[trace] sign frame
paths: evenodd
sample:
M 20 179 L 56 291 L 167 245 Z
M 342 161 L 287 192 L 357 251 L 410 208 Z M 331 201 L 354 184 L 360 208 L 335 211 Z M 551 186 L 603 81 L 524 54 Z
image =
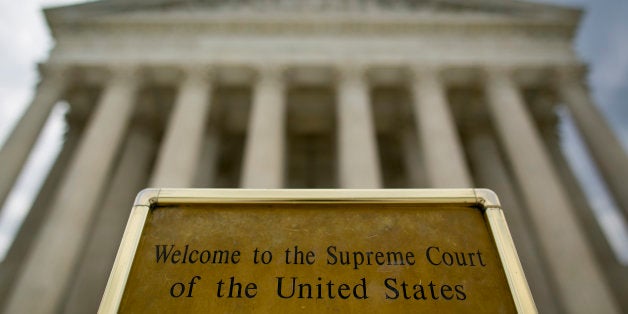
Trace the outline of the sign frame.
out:
M 460 205 L 479 208 L 483 213 L 503 267 L 516 309 L 520 313 L 538 313 L 533 299 L 497 195 L 493 191 L 486 189 L 308 189 L 145 189 L 137 195 L 102 299 L 98 313 L 117 313 L 122 300 L 126 285 L 145 224 L 151 210 L 159 206 L 168 206 L 185 204 L 240 203 L 286 203 L 303 202 L 316 203 L 421 204 L 443 204 Z

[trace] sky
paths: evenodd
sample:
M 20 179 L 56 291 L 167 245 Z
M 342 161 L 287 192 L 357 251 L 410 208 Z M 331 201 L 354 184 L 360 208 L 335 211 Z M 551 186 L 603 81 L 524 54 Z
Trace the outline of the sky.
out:
M 624 147 L 628 152 L 628 0 L 535 0 L 541 2 L 585 8 L 585 13 L 575 40 L 576 53 L 590 66 L 588 81 L 594 99 L 613 127 Z M 30 101 L 38 78 L 36 68 L 37 63 L 45 61 L 53 43 L 41 12 L 42 8 L 83 2 L 79 0 L 0 0 L 0 144 L 1 146 Z M 63 116 L 68 106 L 60 103 L 54 110 L 22 176 L 4 208 L 0 212 L 0 260 L 31 203 L 34 193 L 41 184 L 37 179 L 39 173 L 45 173 L 58 153 L 64 130 Z M 576 175 L 588 185 L 587 190 L 593 195 L 602 195 L 605 190 L 592 166 L 582 157 L 585 153 L 577 137 L 577 130 L 568 122 L 562 124 L 560 131 L 565 143 L 564 148 L 573 167 L 580 170 Z M 607 209 L 613 206 L 607 198 L 597 197 L 590 200 L 597 210 L 600 221 L 605 225 L 613 246 L 620 252 L 620 259 L 628 265 L 628 235 L 625 227 L 613 212 Z M 568 113 L 562 112 L 565 121 L 569 121 Z

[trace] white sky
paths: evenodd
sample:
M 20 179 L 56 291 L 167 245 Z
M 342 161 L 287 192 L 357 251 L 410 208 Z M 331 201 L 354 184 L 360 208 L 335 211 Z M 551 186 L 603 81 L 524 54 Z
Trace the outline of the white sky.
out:
M 36 69 L 38 62 L 45 61 L 53 42 L 48 31 L 42 12 L 42 7 L 53 6 L 84 2 L 80 0 L 22 0 L 18 1 L 6 0 L 0 0 L 0 48 L 0 97 L 0 143 L 3 143 L 6 137 L 25 108 L 32 95 L 38 77 Z
M 576 39 L 577 52 L 591 67 L 589 80 L 594 98 L 613 125 L 625 147 L 628 147 L 628 0 L 535 0 L 539 2 L 584 6 L 588 8 Z M 44 20 L 41 10 L 45 7 L 85 2 L 77 0 L 0 0 L 0 146 L 3 143 L 32 96 L 37 79 L 36 63 L 45 61 L 53 43 Z M 38 155 L 32 159 L 44 161 L 30 167 L 22 177 L 5 210 L 0 213 L 0 261 L 3 256 L 3 251 L 29 207 L 32 193 L 37 190 L 40 183 L 32 179 L 38 176 L 33 174 L 45 172 L 50 163 L 46 161 L 46 156 L 55 156 L 59 149 L 60 138 L 64 131 L 64 125 L 61 118 L 67 108 L 62 106 L 55 108 L 53 115 L 45 129 L 45 140 L 43 144 L 39 144 Z M 624 252 L 622 257 L 628 264 L 628 237 L 624 226 L 617 222 L 617 217 L 604 210 L 610 206 L 607 201 L 596 199 L 592 203 L 602 210 L 600 217 L 615 237 L 614 246 Z M 574 138 L 575 129 L 568 125 L 561 128 L 561 134 L 567 141 L 566 152 L 581 154 Z M 596 182 L 591 170 L 584 170 L 578 175 L 588 182 Z M 588 167 L 582 158 L 571 158 L 576 167 L 584 169 Z M 601 188 L 593 184 L 590 191 L 597 193 Z

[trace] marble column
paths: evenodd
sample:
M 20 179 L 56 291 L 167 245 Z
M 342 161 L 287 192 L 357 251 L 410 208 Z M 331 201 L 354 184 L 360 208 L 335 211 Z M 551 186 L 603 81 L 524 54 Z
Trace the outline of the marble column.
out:
M 411 89 L 414 100 L 414 111 L 420 144 L 425 164 L 425 169 L 430 188 L 468 188 L 473 186 L 466 163 L 464 154 L 457 131 L 456 125 L 447 101 L 446 92 L 438 73 L 435 69 L 422 68 L 414 71 Z
M 628 300 L 625 296 L 628 289 L 628 265 L 624 265 L 618 260 L 612 247 L 608 239 L 605 235 L 601 225 L 592 208 L 591 203 L 587 198 L 580 184 L 568 163 L 561 149 L 561 145 L 559 135 L 556 131 L 556 124 L 550 124 L 544 123 L 540 127 L 543 136 L 547 144 L 548 150 L 553 159 L 558 173 L 572 201 L 573 207 L 579 218 L 580 222 L 584 228 L 592 248 L 596 255 L 597 259 L 600 263 L 617 301 L 624 312 L 628 312 Z
M 340 188 L 380 188 L 382 183 L 376 136 L 369 94 L 369 86 L 366 78 L 366 74 L 361 68 L 342 68 L 339 73 L 337 110 L 338 128 L 339 176 Z
M 470 163 L 474 170 L 474 178 L 477 186 L 488 188 L 496 192 L 499 197 L 505 215 L 532 293 L 539 313 L 560 313 L 559 304 L 552 288 L 554 285 L 549 276 L 547 268 L 539 251 L 538 239 L 530 226 L 529 218 L 522 205 L 513 185 L 513 181 L 501 156 L 498 144 L 488 126 L 475 125 L 465 128 L 467 148 Z
M 418 140 L 417 133 L 414 128 L 408 127 L 404 127 L 401 133 L 401 141 L 403 157 L 403 162 L 407 176 L 408 182 L 408 188 L 420 188 L 428 186 L 425 172 L 423 158 L 418 145 L 419 141 Z
M 54 106 L 63 96 L 69 82 L 66 76 L 67 68 L 58 66 L 47 66 L 41 73 L 42 78 L 37 87 L 36 93 L 31 103 L 0 150 L 0 194 L 0 209 L 7 197 L 16 181 Z
M 195 187 L 215 187 L 216 177 L 218 173 L 218 162 L 220 154 L 220 138 L 217 130 L 211 130 L 206 133 L 202 151 L 200 161 L 200 165 L 197 173 L 195 177 Z
M 522 195 L 530 211 L 530 215 L 537 233 L 542 240 L 541 244 L 548 266 L 556 284 L 557 292 L 563 307 L 568 313 L 620 313 L 616 303 L 583 233 L 572 211 L 568 196 L 552 166 L 550 158 L 545 150 L 543 143 L 510 72 L 511 71 L 500 69 L 487 69 L 485 86 L 490 114 L 521 190 Z
M 45 222 L 47 216 L 50 210 L 50 204 L 58 190 L 58 186 L 64 175 L 79 140 L 81 131 L 79 126 L 70 122 L 69 130 L 65 137 L 63 147 L 50 171 L 35 200 L 16 235 L 12 244 L 4 259 L 0 263 L 0 313 L 3 313 L 2 309 L 6 303 L 15 281 L 22 270 L 24 262 L 33 243 L 39 229 Z
M 255 88 L 245 147 L 241 181 L 240 185 L 244 188 L 282 188 L 284 184 L 285 154 L 285 135 L 286 99 L 283 72 L 280 67 L 270 67 L 261 70 Z
M 58 193 L 52 203 L 51 212 L 40 232 L 26 261 L 23 272 L 17 281 L 6 309 L 7 313 L 48 313 L 59 308 L 70 278 L 75 274 L 74 268 L 80 256 L 85 241 L 84 234 L 88 233 L 94 213 L 103 194 L 115 161 L 118 150 L 123 140 L 133 112 L 135 98 L 139 82 L 136 69 L 129 67 L 115 69 L 88 124 Z
M 160 150 L 151 182 L 151 187 L 167 188 L 191 188 L 194 182 L 203 147 L 203 143 L 210 107 L 210 85 L 208 72 L 204 67 L 186 69 L 185 78 L 180 88 L 175 105 Z
M 561 69 L 558 76 L 557 87 L 562 99 L 567 106 L 590 152 L 616 201 L 623 210 L 624 219 L 628 221 L 628 185 L 625 180 L 628 176 L 628 156 L 607 122 L 601 113 L 594 105 L 586 89 L 581 82 L 579 73 L 574 70 Z
M 82 257 L 75 270 L 71 285 L 68 290 L 66 299 L 64 303 L 63 313 L 96 313 L 108 279 L 130 212 L 133 201 L 137 193 L 145 187 L 149 175 L 151 163 L 156 150 L 153 126 L 135 124 L 129 132 L 118 164 L 115 170 L 101 206 L 100 206 Z

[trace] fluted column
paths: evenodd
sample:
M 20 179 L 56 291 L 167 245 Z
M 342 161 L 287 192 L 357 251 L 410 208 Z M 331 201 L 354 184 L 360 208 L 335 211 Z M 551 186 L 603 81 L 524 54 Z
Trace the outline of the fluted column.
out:
M 496 192 L 503 208 L 528 282 L 536 304 L 540 313 L 559 313 L 559 305 L 556 299 L 556 294 L 552 289 L 553 285 L 539 251 L 537 238 L 532 230 L 524 207 L 517 196 L 511 175 L 507 171 L 505 162 L 501 156 L 498 145 L 490 129 L 485 125 L 473 125 L 464 130 L 468 137 L 466 141 L 469 159 L 473 167 L 475 174 L 474 178 L 477 186 L 489 188 Z
M 369 86 L 363 70 L 358 68 L 342 68 L 340 72 L 338 84 L 338 99 L 337 108 L 338 124 L 339 179 L 341 188 L 380 188 L 382 184 L 375 129 L 373 120 L 369 94 Z
M 218 171 L 218 166 L 220 143 L 220 138 L 216 130 L 209 130 L 206 134 L 201 155 L 199 170 L 196 175 L 194 187 L 215 187 L 216 178 Z
M 401 134 L 401 141 L 403 156 L 403 163 L 407 172 L 408 184 L 408 188 L 419 188 L 427 186 L 426 181 L 427 181 L 424 169 L 424 164 L 418 143 L 417 137 L 417 133 L 414 128 L 404 127 Z
M 51 204 L 55 194 L 58 190 L 59 183 L 63 177 L 79 140 L 80 130 L 79 126 L 70 122 L 69 129 L 65 136 L 63 147 L 56 160 L 38 194 L 36 199 L 15 236 L 12 244 L 4 259 L 0 263 L 0 313 L 2 313 L 3 304 L 5 305 L 12 289 L 15 281 L 23 268 L 24 262 L 33 243 L 36 238 L 37 230 L 45 223 L 45 219 L 50 210 Z
M 282 188 L 284 183 L 285 153 L 285 118 L 286 114 L 285 101 L 285 85 L 282 71 L 280 67 L 270 67 L 261 70 L 255 88 L 245 147 L 241 183 L 242 188 Z
M 411 85 L 412 94 L 414 99 L 415 118 L 428 180 L 430 188 L 467 188 L 472 186 L 471 178 L 465 162 L 465 158 L 457 132 L 456 125 L 448 104 L 444 87 L 437 71 L 433 69 L 424 68 L 415 70 L 414 79 Z
M 570 313 L 618 313 L 619 309 L 613 299 L 593 254 L 572 212 L 568 196 L 552 166 L 539 134 L 534 125 L 511 74 L 506 69 L 491 69 L 487 71 L 486 90 L 489 110 L 525 200 L 530 210 L 530 214 L 538 236 L 542 239 L 541 244 L 550 269 L 555 279 L 558 294 L 565 309 Z
M 552 156 L 558 173 L 572 201 L 574 211 L 578 214 L 579 220 L 586 232 L 589 242 L 604 272 L 615 297 L 624 313 L 628 313 L 628 298 L 625 297 L 628 290 L 628 265 L 623 265 L 616 255 L 610 244 L 609 239 L 606 237 L 602 226 L 592 207 L 593 205 L 591 201 L 587 199 L 582 186 L 576 177 L 566 158 L 561 148 L 560 138 L 555 124 L 548 125 L 547 123 L 540 126 L 542 134 L 547 144 L 549 154 Z
M 625 180 L 628 176 L 628 157 L 621 144 L 611 129 L 608 123 L 593 103 L 586 89 L 581 82 L 579 73 L 575 70 L 560 69 L 558 74 L 557 87 L 562 99 L 566 104 L 588 148 L 616 201 L 623 210 L 624 219 L 628 221 L 628 185 Z
M 150 185 L 154 187 L 188 188 L 192 187 L 201 155 L 210 105 L 210 88 L 209 75 L 203 67 L 186 69 L 186 76 L 180 88 L 174 108 L 160 150 L 153 177 Z
M 99 209 L 87 240 L 84 253 L 75 269 L 71 285 L 68 290 L 62 313 L 96 313 L 108 279 L 129 215 L 131 206 L 136 195 L 146 184 L 150 170 L 148 168 L 155 153 L 156 147 L 152 126 L 140 125 L 134 125 L 130 131 L 123 146 L 119 163 L 112 175 L 111 183 L 107 189 L 102 204 Z
M 55 198 L 49 215 L 36 240 L 24 267 L 23 272 L 17 282 L 7 307 L 7 313 L 47 313 L 56 311 L 59 307 L 66 288 L 85 241 L 84 234 L 88 233 L 94 213 L 114 165 L 115 158 L 125 135 L 133 111 L 138 82 L 135 69 L 127 68 L 117 69 L 104 91 L 88 125 L 67 173 L 60 186 L 60 190 Z
M 0 151 L 0 208 L 4 203 L 23 167 L 41 131 L 47 120 L 54 105 L 62 98 L 68 84 L 68 79 L 65 75 L 67 69 L 56 66 L 47 66 L 41 74 L 42 78 L 37 87 L 36 93 L 30 105 L 19 121 L 11 134 L 7 139 Z

